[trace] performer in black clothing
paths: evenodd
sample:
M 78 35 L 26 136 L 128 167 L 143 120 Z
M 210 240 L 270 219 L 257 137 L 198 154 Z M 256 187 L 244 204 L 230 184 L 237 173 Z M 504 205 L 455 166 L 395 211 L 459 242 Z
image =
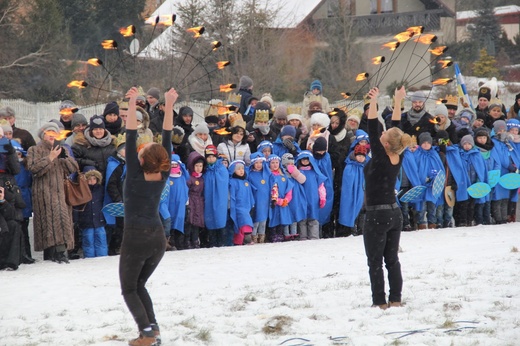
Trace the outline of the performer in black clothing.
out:
M 129 341 L 129 346 L 154 346 L 160 344 L 160 337 L 159 328 L 156 321 L 152 301 L 145 287 L 147 281 L 157 267 L 165 252 L 166 242 L 158 208 L 161 194 L 170 173 L 171 151 L 171 134 L 173 126 L 173 106 L 178 96 L 176 91 L 172 89 L 165 93 L 165 113 L 162 134 L 162 145 L 155 143 L 148 143 L 138 153 L 136 145 L 137 133 L 137 124 L 135 103 L 139 91 L 134 87 L 129 90 L 126 96 L 129 100 L 128 118 L 126 124 L 126 163 L 127 171 L 124 183 L 124 207 L 125 211 L 124 232 L 120 255 L 119 272 L 122 294 L 127 305 L 138 326 L 140 334 L 138 338 Z
M 398 128 L 401 117 L 400 106 L 395 107 L 392 116 L 392 127 L 383 132 L 377 116 L 377 100 L 379 93 L 378 88 L 372 88 L 369 93 L 370 105 L 368 116 L 368 132 L 371 146 L 372 158 L 364 168 L 364 172 L 366 188 L 365 195 L 366 222 L 363 232 L 364 242 L 368 263 L 372 294 L 373 306 L 385 309 L 389 306 L 401 306 L 402 276 L 398 254 L 400 235 L 403 223 L 401 210 L 396 202 L 395 189 L 396 180 L 402 163 L 402 152 L 411 142 L 411 137 Z M 386 300 L 383 267 L 383 257 L 387 268 L 390 291 L 388 305 Z M 395 91 L 395 104 L 399 105 L 406 94 L 404 87 Z

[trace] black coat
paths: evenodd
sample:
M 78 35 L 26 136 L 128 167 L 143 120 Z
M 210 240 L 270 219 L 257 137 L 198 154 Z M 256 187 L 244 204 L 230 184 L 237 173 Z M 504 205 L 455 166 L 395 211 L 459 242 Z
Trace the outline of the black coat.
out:
M 101 173 L 104 179 L 106 174 L 107 162 L 108 158 L 116 154 L 116 149 L 113 144 L 103 147 L 97 146 L 93 146 L 86 140 L 84 136 L 76 136 L 74 143 L 72 146 L 72 151 L 81 171 L 87 166 L 92 166 Z
M 79 213 L 79 218 L 78 222 L 81 229 L 94 228 L 104 227 L 106 223 L 102 212 L 104 195 L 104 190 L 103 185 L 97 184 L 95 185 L 89 185 L 92 195 L 92 200 L 87 203 L 83 211 Z

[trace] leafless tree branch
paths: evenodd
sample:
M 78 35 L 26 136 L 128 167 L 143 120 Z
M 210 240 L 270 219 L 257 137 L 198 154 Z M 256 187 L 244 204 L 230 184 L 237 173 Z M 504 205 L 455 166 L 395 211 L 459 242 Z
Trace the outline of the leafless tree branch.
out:
M 9 63 L 0 66 L 0 70 L 4 70 L 16 67 L 29 67 L 34 66 L 38 64 L 38 60 L 51 54 L 41 46 L 38 51 L 30 53 L 20 57 Z

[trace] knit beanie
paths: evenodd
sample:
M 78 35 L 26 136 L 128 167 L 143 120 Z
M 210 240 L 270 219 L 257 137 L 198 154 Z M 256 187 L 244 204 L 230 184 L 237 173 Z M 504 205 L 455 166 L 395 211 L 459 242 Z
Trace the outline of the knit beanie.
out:
M 72 114 L 73 113 L 77 112 L 78 109 L 76 105 L 73 101 L 69 100 L 66 100 L 62 101 L 59 107 L 60 114 L 64 113 L 66 114 L 69 110 Z
M 239 85 L 239 89 L 251 89 L 253 85 L 253 81 L 250 77 L 246 76 L 241 76 L 240 78 Z
M 520 121 L 518 119 L 514 119 L 514 118 L 512 119 L 508 119 L 506 123 L 508 132 L 511 128 L 520 128 Z M 4 130 L 5 132 L 5 129 Z
M 272 97 L 270 93 L 267 93 L 263 94 L 259 101 L 262 102 L 266 103 L 272 108 L 274 106 L 274 102 Z
M 414 92 L 411 97 L 411 102 L 419 102 L 417 101 L 425 102 L 427 98 L 424 92 L 420 90 L 415 92 Z
M 433 115 L 436 116 L 442 115 L 447 118 L 448 118 L 448 111 L 447 107 L 443 104 L 439 104 L 435 109 Z
M 44 134 L 48 131 L 52 131 L 59 135 L 60 131 L 60 130 L 57 124 L 53 122 L 46 122 L 48 123 L 44 123 L 42 127 L 39 129 L 37 134 L 40 139 L 43 139 Z
M 293 138 L 296 136 L 296 130 L 294 126 L 290 125 L 286 125 L 281 129 L 280 136 L 281 138 L 285 136 L 289 136 Z
M 90 118 L 90 122 L 89 129 L 92 130 L 98 128 L 106 129 L 105 128 L 105 124 L 104 119 L 102 116 L 98 115 L 94 115 L 94 116 Z
M 287 121 L 295 120 L 299 120 L 301 124 L 302 122 L 302 118 L 300 114 L 289 114 L 287 117 Z
M 489 102 L 491 99 L 491 90 L 487 87 L 481 87 L 479 90 L 478 95 L 478 99 L 482 98 L 486 98 Z
M 310 85 L 310 89 L 311 91 L 315 89 L 318 89 L 321 93 L 323 88 L 322 83 L 318 80 L 314 80 Z
M 185 132 L 183 128 L 177 125 L 173 128 L 172 133 L 172 143 L 178 145 L 180 145 L 182 142 L 184 138 Z
M 471 144 L 473 146 L 475 145 L 473 137 L 469 134 L 464 136 L 463 136 L 461 140 L 460 141 L 460 145 L 462 146 L 467 143 Z
M 326 151 L 327 149 L 327 140 L 323 137 L 318 137 L 315 141 L 313 146 L 312 148 L 313 152 L 322 151 Z
M 421 145 L 426 142 L 430 143 L 431 145 L 433 142 L 433 140 L 431 134 L 428 132 L 424 132 L 420 134 L 418 138 L 418 144 Z
M 493 124 L 493 128 L 496 134 L 497 133 L 500 131 L 504 131 L 507 130 L 507 126 L 505 121 L 503 120 L 496 120 Z
M 358 126 L 360 122 L 360 118 L 356 115 L 350 115 L 347 119 L 347 121 L 352 120 L 356 122 L 357 122 Z
M 354 154 L 355 156 L 360 155 L 366 156 L 367 154 L 367 149 L 365 145 L 361 145 L 359 144 L 355 146 L 354 150 Z
M 218 152 L 216 147 L 213 145 L 209 145 L 205 147 L 205 155 L 206 159 L 207 157 L 212 155 L 214 156 L 218 156 Z
M 89 123 L 84 115 L 79 113 L 75 113 L 72 118 L 71 124 L 71 128 L 74 129 L 74 127 L 75 127 L 82 124 L 84 125 L 88 125 L 88 123 Z
M 309 104 L 309 110 L 313 108 L 319 108 L 317 109 L 322 110 L 322 104 L 320 102 L 316 101 L 311 101 Z
M 489 137 L 490 133 L 489 132 L 486 128 L 478 128 L 480 129 L 476 129 L 475 132 L 474 138 L 480 137 L 483 136 Z
M 160 90 L 154 86 L 147 91 L 147 95 L 151 96 L 156 99 L 159 100 L 160 98 Z
M 287 107 L 284 105 L 280 105 L 278 106 L 277 106 L 274 112 L 274 116 L 273 114 L 274 119 L 282 120 L 283 119 L 287 119 Z
M 292 154 L 290 153 L 286 153 L 282 155 L 281 162 L 282 166 L 286 167 L 290 164 L 293 164 L 294 166 L 294 158 Z
M 103 117 L 104 117 L 109 114 L 115 114 L 119 116 L 119 106 L 116 101 L 111 101 L 113 102 L 108 103 L 105 108 L 103 113 Z
M 310 123 L 311 127 L 312 125 L 316 124 L 323 128 L 323 127 L 327 128 L 330 124 L 330 119 L 328 115 L 324 113 L 318 112 L 311 115 Z
M 448 132 L 444 130 L 440 130 L 436 133 L 436 137 L 437 141 L 441 140 L 445 140 L 450 139 Z
M 199 134 L 209 134 L 209 129 L 206 123 L 198 123 L 200 124 L 196 124 L 193 128 L 194 129 L 193 133 L 194 135 Z

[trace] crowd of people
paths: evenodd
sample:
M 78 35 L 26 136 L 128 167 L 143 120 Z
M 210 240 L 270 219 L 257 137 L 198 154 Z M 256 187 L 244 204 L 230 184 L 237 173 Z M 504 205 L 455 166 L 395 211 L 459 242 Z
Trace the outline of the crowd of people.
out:
M 363 234 L 367 217 L 366 191 L 371 188 L 365 180 L 364 169 L 373 157 L 368 118 L 370 103 L 368 97 L 361 111 L 343 108 L 331 108 L 319 80 L 313 80 L 300 108 L 276 105 L 270 93 L 255 97 L 252 78 L 241 76 L 237 93 L 232 93 L 227 100 L 210 100 L 202 122 L 195 124 L 193 110 L 186 106 L 175 109 L 171 143 L 172 149 L 170 173 L 158 207 L 167 250 L 174 250 L 350 236 Z M 29 222 L 32 217 L 34 251 L 44 251 L 44 259 L 66 264 L 71 259 L 120 254 L 124 231 L 124 217 L 112 215 L 102 208 L 107 204 L 125 202 L 125 182 L 127 178 L 126 135 L 129 101 L 125 99 L 106 103 L 103 113 L 87 119 L 72 101 L 62 101 L 59 118 L 44 124 L 37 133 L 38 144 L 29 132 L 16 127 L 16 115 L 10 107 L 0 108 L 0 268 L 17 269 L 20 264 L 33 263 L 29 235 Z M 378 126 L 385 131 L 397 126 L 413 139 L 405 149 L 394 189 L 395 199 L 402 214 L 402 227 L 404 231 L 514 222 L 519 188 L 508 188 L 496 182 L 509 173 L 517 173 L 520 162 L 520 93 L 508 111 L 488 87 L 481 87 L 478 96 L 478 105 L 475 110 L 460 105 L 458 97 L 449 95 L 431 111 L 424 108 L 429 95 L 422 90 L 407 95 L 412 107 L 406 110 L 402 101 L 377 113 Z M 164 94 L 155 86 L 135 97 L 137 151 L 152 142 L 161 143 L 165 112 Z M 93 199 L 81 208 L 74 208 L 65 203 L 64 179 L 84 171 Z M 401 197 L 416 186 L 427 187 L 419 200 L 401 201 Z M 471 187 L 476 183 L 488 184 L 490 192 L 484 195 L 471 194 Z M 440 171 L 444 177 L 442 193 L 434 193 L 433 183 Z M 402 115 L 398 124 L 391 119 L 395 109 Z

